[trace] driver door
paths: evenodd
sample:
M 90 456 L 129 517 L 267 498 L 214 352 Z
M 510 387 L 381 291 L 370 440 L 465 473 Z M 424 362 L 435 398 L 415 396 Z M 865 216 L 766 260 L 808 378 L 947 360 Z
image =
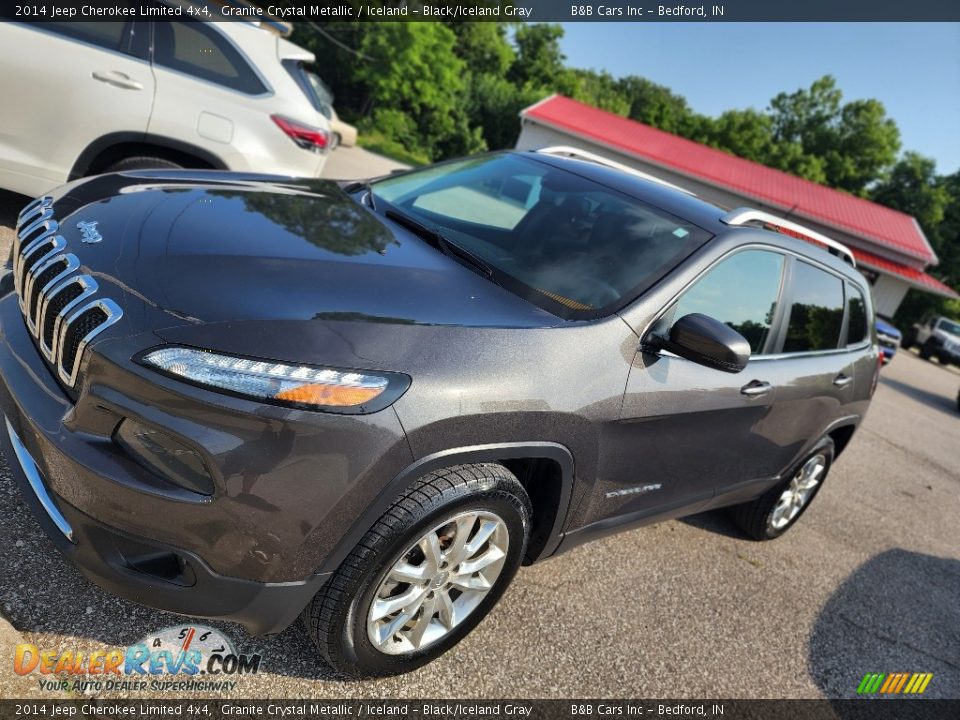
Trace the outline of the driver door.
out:
M 685 506 L 692 512 L 707 504 L 718 489 L 776 475 L 787 450 L 778 446 L 770 418 L 777 391 L 770 364 L 760 359 L 775 343 L 785 263 L 784 255 L 767 249 L 746 249 L 725 257 L 687 288 L 662 316 L 657 326 L 665 334 L 674 321 L 690 313 L 704 313 L 727 324 L 750 341 L 752 356 L 745 370 L 735 374 L 712 369 L 664 351 L 655 354 L 638 350 L 628 378 L 620 419 L 612 439 L 617 451 L 611 453 L 602 494 L 603 517 L 654 514 Z

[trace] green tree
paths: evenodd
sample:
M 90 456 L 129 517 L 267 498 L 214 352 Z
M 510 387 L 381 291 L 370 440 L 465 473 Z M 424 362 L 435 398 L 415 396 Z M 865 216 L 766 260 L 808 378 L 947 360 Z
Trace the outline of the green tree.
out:
M 939 227 L 943 220 L 945 210 L 951 198 L 946 182 L 939 180 L 936 174 L 935 161 L 915 152 L 907 151 L 890 172 L 888 178 L 878 184 L 871 192 L 871 200 L 911 215 L 917 219 L 928 238 L 940 245 Z
M 630 109 L 630 102 L 623 93 L 617 80 L 607 72 L 597 72 L 593 70 L 573 69 L 570 76 L 573 87 L 572 96 L 576 100 L 607 111 L 621 115 L 626 116 Z
M 775 144 L 772 131 L 773 122 L 770 116 L 751 109 L 726 111 L 713 123 L 710 144 L 744 158 L 758 162 L 767 162 L 774 153 Z
M 960 171 L 945 177 L 933 177 L 932 161 L 912 153 L 908 153 L 894 169 L 889 180 L 876 189 L 877 201 L 916 215 L 939 257 L 939 264 L 927 271 L 954 289 L 960 290 Z M 904 329 L 928 313 L 944 314 L 954 318 L 960 318 L 960 301 L 946 299 L 916 290 L 911 289 L 896 312 L 896 322 Z M 942 218 L 934 227 L 926 226 L 938 216 Z M 941 197 L 944 201 L 937 212 L 938 201 Z
M 456 37 L 455 52 L 464 62 L 469 71 L 474 75 L 487 74 L 503 77 L 514 63 L 516 54 L 507 37 L 508 24 L 500 22 L 481 22 L 475 23 L 453 22 L 447 25 Z
M 565 33 L 560 25 L 544 23 L 524 24 L 517 28 L 514 39 L 517 50 L 516 58 L 508 73 L 508 77 L 517 87 L 539 87 L 566 94 L 571 94 L 574 86 L 573 79 L 565 64 L 566 59 L 560 48 L 560 41 Z
M 456 35 L 444 25 L 437 23 L 378 23 L 373 30 L 364 35 L 360 49 L 367 61 L 357 65 L 355 77 L 368 88 L 374 104 L 374 118 L 383 120 L 389 117 L 394 125 L 417 129 L 407 139 L 432 158 L 471 153 L 483 148 L 483 142 L 478 131 L 470 126 L 466 113 L 466 66 L 454 51 Z M 393 128 L 383 130 L 389 134 Z
M 774 142 L 778 145 L 795 145 L 802 149 L 802 155 L 818 159 L 816 163 L 800 162 L 795 150 L 788 155 L 792 159 L 791 166 L 774 165 L 808 178 L 856 194 L 865 195 L 870 183 L 882 177 L 884 172 L 895 160 L 900 147 L 899 131 L 893 120 L 887 118 L 883 105 L 877 100 L 858 100 L 843 105 L 841 92 L 832 76 L 826 75 L 814 82 L 809 89 L 800 89 L 790 94 L 780 93 L 770 102 Z
M 621 78 L 618 82 L 620 92 L 628 104 L 627 117 L 665 131 L 690 137 L 693 130 L 698 129 L 694 114 L 683 97 L 674 93 L 667 88 L 642 77 L 632 75 Z

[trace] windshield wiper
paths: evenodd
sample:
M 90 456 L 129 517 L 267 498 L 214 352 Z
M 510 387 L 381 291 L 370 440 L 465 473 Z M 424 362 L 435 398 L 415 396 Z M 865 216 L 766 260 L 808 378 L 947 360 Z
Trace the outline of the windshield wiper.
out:
M 360 180 L 351 182 L 343 187 L 344 192 L 351 194 L 359 190 L 365 191 L 365 193 L 360 199 L 360 204 L 368 204 L 371 209 L 376 211 L 376 202 L 371 183 L 366 180 Z
M 439 231 L 400 211 L 393 208 L 387 208 L 384 214 L 389 218 L 413 232 L 446 255 L 464 260 L 489 278 L 493 277 L 493 268 L 473 253 L 451 242 Z

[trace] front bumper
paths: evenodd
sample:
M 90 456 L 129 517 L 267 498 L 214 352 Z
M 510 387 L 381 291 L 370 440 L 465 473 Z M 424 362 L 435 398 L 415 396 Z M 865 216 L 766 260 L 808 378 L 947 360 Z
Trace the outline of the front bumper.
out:
M 279 583 L 262 583 L 224 576 L 214 572 L 197 556 L 181 549 L 130 536 L 89 517 L 50 492 L 32 457 L 26 450 L 8 417 L 0 442 L 12 474 L 35 517 L 55 545 L 90 581 L 111 593 L 146 606 L 190 616 L 218 619 L 240 623 L 251 635 L 269 635 L 279 633 L 291 624 L 321 586 L 324 578 L 319 576 L 301 582 Z M 25 419 L 18 419 L 23 429 Z
M 0 408 L 7 422 L 0 425 L 0 445 L 24 498 L 53 542 L 92 582 L 117 595 L 151 607 L 187 615 L 239 622 L 252 634 L 275 634 L 292 623 L 327 578 L 316 570 L 360 513 L 344 507 L 344 498 L 362 508 L 371 487 L 355 488 L 357 482 L 388 475 L 371 457 L 409 464 L 409 451 L 393 410 L 344 422 L 342 417 L 269 408 L 256 415 L 240 401 L 225 399 L 222 409 L 172 392 L 165 378 L 152 385 L 120 367 L 97 368 L 91 376 L 112 378 L 111 388 L 88 383 L 75 405 L 57 384 L 26 330 L 14 294 L 0 295 Z M 191 499 L 168 489 L 116 447 L 109 429 L 92 433 L 90 415 L 107 427 L 119 414 L 153 423 L 195 440 L 215 468 L 217 491 L 213 497 Z M 276 424 L 293 445 L 281 460 L 254 467 L 252 459 L 272 458 L 273 436 L 265 432 Z M 213 438 L 222 444 L 221 455 L 212 454 Z M 314 443 L 319 438 L 329 441 L 321 454 Z M 388 450 L 398 445 L 403 452 L 395 456 Z M 309 447 L 295 453 L 298 441 Z M 277 409 L 281 419 L 269 417 Z

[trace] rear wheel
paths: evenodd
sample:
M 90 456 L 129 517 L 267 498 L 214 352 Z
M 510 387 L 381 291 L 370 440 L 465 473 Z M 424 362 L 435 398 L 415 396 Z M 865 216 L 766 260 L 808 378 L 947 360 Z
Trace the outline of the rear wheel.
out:
M 180 169 L 184 166 L 163 158 L 148 156 L 134 156 L 119 161 L 106 168 L 103 172 L 119 172 L 135 170 L 156 169 Z
M 933 340 L 927 340 L 920 348 L 919 353 L 920 357 L 925 360 L 929 360 L 933 355 L 936 349 L 932 341 Z
M 783 534 L 797 521 L 813 500 L 826 478 L 834 457 L 834 444 L 831 438 L 825 438 L 806 456 L 784 480 L 756 500 L 731 508 L 730 513 L 735 522 L 747 535 L 757 540 L 772 540 Z
M 457 466 L 425 475 L 393 505 L 361 541 L 306 609 L 303 618 L 308 634 L 331 667 L 350 677 L 386 676 L 411 671 L 448 651 L 477 625 L 499 599 L 520 565 L 530 529 L 530 501 L 523 487 L 507 469 L 494 463 Z

